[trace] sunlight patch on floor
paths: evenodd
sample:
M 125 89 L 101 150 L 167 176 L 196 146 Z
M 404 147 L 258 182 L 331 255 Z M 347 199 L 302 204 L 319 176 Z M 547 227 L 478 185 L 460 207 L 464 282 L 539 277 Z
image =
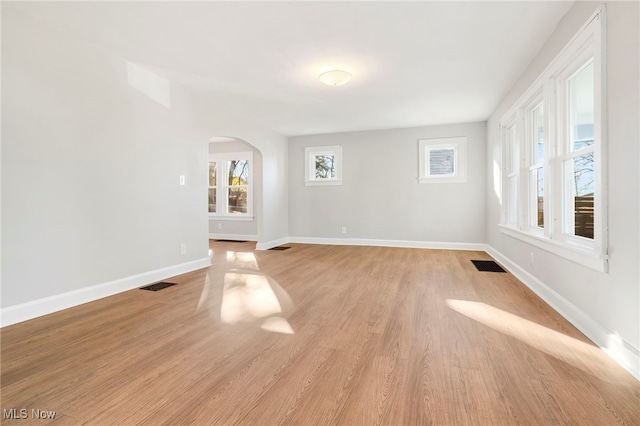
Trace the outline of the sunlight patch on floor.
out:
M 208 309 L 212 318 L 224 324 L 250 323 L 255 322 L 265 331 L 286 334 L 294 334 L 293 328 L 286 318 L 287 314 L 292 311 L 294 304 L 287 292 L 271 277 L 260 272 L 258 261 L 255 253 L 227 251 L 225 256 L 215 259 L 205 278 L 203 289 L 198 303 L 197 310 Z
M 267 318 L 261 326 L 262 329 L 273 332 L 284 334 L 294 334 L 294 331 L 289 322 L 285 318 L 279 317 L 271 317 Z
M 251 252 L 240 252 L 228 251 L 226 256 L 229 269 L 247 270 L 258 271 L 260 270 L 255 254 Z
M 517 339 L 522 342 L 600 379 L 610 382 L 619 384 L 627 382 L 626 377 L 627 373 L 611 359 L 597 346 L 586 343 L 487 304 L 481 302 L 447 299 L 446 303 L 449 308 L 494 330 Z
M 290 311 L 293 306 L 292 300 L 284 290 L 271 278 L 262 274 L 234 272 L 225 273 L 220 317 L 222 322 L 228 324 L 234 324 L 240 322 L 250 322 L 265 319 L 261 329 L 288 334 L 293 334 L 293 330 L 288 321 L 280 316 L 284 313 Z
M 244 273 L 226 273 L 224 279 L 224 285 L 221 312 L 221 320 L 226 323 L 231 324 L 253 320 L 257 318 L 264 318 L 272 315 L 276 315 L 282 313 L 282 308 L 277 297 L 268 282 L 267 278 L 261 275 L 257 275 Z

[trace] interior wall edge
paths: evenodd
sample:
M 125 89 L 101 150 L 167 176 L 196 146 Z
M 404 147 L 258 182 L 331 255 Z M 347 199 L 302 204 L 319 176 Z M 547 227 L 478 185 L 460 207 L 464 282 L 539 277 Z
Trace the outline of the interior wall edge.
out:
M 209 239 L 217 240 L 218 239 L 231 240 L 254 241 L 258 241 L 258 236 L 254 234 L 234 234 L 230 233 L 226 234 L 220 233 L 209 233 Z
M 258 242 L 256 245 L 256 250 L 261 250 L 259 251 L 267 250 L 271 248 L 279 246 L 291 242 L 290 236 L 278 239 L 264 242 Z
M 602 325 L 582 310 L 521 267 L 515 262 L 491 246 L 487 245 L 487 253 L 493 257 L 525 285 L 535 293 L 557 312 L 566 319 L 599 347 L 610 357 L 636 378 L 640 381 L 640 351 L 631 344 L 606 327 Z
M 142 273 L 80 289 L 47 297 L 0 309 L 0 321 L 1 327 L 5 327 L 90 302 L 140 287 L 144 285 L 211 266 L 211 261 L 210 257 L 206 257 Z

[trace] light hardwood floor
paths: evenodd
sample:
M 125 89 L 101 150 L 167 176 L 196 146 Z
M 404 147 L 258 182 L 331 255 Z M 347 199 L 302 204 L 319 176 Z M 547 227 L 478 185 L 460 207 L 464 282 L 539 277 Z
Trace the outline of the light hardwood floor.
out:
M 509 273 L 477 272 L 469 259 L 490 259 L 482 252 L 291 244 L 288 251 L 253 251 L 254 243 L 211 243 L 215 253 L 213 267 L 166 280 L 179 284 L 157 292 L 135 290 L 2 329 L 1 409 L 28 409 L 26 420 L 3 420 L 3 424 L 93 424 L 100 425 L 171 424 L 325 424 L 392 425 L 533 424 L 640 425 L 640 384 Z M 32 408 L 57 412 L 54 421 L 32 419 Z

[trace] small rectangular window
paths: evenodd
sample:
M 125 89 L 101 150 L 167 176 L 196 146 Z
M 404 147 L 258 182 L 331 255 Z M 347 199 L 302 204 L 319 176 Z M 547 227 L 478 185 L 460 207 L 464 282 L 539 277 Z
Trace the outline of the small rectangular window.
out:
M 309 186 L 330 185 L 342 185 L 342 146 L 325 146 L 323 147 L 309 147 L 305 148 L 305 185 Z
M 429 159 L 429 167 L 428 176 L 455 176 L 455 157 L 456 151 L 452 148 L 448 148 L 446 149 L 429 149 L 428 155 Z
M 335 179 L 336 175 L 335 160 L 335 155 L 330 155 L 323 154 L 319 155 L 315 155 L 315 179 Z
M 419 179 L 420 183 L 459 183 L 466 182 L 466 137 L 456 137 L 452 138 L 426 139 L 419 140 Z

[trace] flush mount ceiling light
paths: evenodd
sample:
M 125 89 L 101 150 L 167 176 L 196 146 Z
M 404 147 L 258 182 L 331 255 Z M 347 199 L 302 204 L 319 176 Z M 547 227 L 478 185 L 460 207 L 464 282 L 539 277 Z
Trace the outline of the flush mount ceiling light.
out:
M 350 80 L 352 76 L 349 72 L 341 70 L 334 70 L 328 71 L 319 75 L 320 81 L 330 86 L 338 86 L 342 85 L 346 83 Z

